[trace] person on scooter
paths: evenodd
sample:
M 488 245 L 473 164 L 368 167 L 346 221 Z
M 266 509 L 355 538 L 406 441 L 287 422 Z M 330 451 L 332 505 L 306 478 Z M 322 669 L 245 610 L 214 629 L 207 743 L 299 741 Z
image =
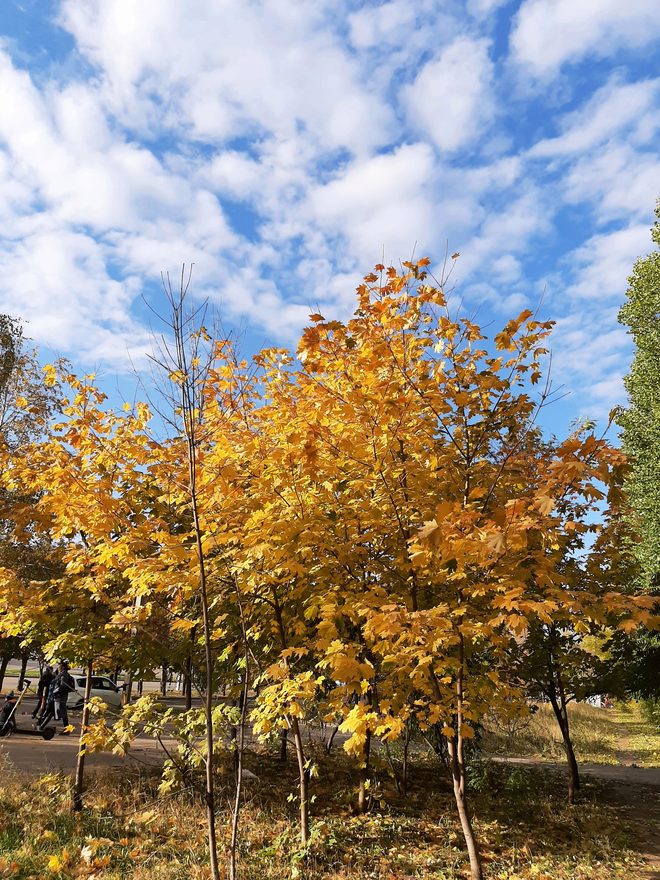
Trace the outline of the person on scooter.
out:
M 7 695 L 4 703 L 0 709 L 0 734 L 4 735 L 10 732 L 16 728 L 15 719 L 11 716 L 18 701 L 18 695 L 12 690 Z

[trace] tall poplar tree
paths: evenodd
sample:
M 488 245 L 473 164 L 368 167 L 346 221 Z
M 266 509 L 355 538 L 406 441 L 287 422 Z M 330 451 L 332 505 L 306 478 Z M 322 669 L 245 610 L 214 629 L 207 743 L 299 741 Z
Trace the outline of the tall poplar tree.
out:
M 619 422 L 623 429 L 623 445 L 632 462 L 627 488 L 631 503 L 637 515 L 641 541 L 637 548 L 641 569 L 642 581 L 646 589 L 660 586 L 660 249 L 660 201 L 656 208 L 657 219 L 651 231 L 656 250 L 637 261 L 630 278 L 627 299 L 619 314 L 619 320 L 629 327 L 635 346 L 634 360 L 624 382 L 629 398 L 628 407 L 620 413 Z

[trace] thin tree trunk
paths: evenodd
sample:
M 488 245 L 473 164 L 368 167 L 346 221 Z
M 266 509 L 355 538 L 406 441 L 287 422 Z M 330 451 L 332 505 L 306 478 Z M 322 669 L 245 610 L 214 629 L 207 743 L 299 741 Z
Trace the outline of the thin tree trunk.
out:
M 6 655 L 3 655 L 0 661 L 0 690 L 3 684 L 6 672 L 10 659 L 10 657 Z
M 23 690 L 27 667 L 28 659 L 28 654 L 26 653 L 21 656 L 21 665 L 17 688 L 19 691 Z
M 211 625 L 209 612 L 204 552 L 196 498 L 192 492 L 194 527 L 196 538 L 204 640 L 206 681 L 205 710 L 206 744 L 207 751 L 206 766 L 206 790 L 205 797 L 207 812 L 207 820 L 210 861 L 212 880 L 220 880 L 215 821 L 214 764 L 213 699 L 213 689 L 214 665 L 211 646 Z M 194 488 L 194 480 L 191 472 L 191 483 Z M 193 464 L 191 459 L 190 466 L 192 472 Z M 194 450 L 190 449 L 190 454 L 194 455 Z
M 184 688 L 185 708 L 187 711 L 191 709 L 192 705 L 192 653 L 186 658 L 186 662 L 184 674 L 184 682 L 183 686 Z
M 557 700 L 557 697 L 551 692 L 549 697 L 562 737 L 563 744 L 567 759 L 568 767 L 568 804 L 573 805 L 575 801 L 575 796 L 580 787 L 580 782 L 579 771 L 570 733 L 570 729 L 567 710 L 564 703 Z
M 459 632 L 459 642 L 458 655 L 459 665 L 456 683 L 456 720 L 457 730 L 455 736 L 447 740 L 448 760 L 452 781 L 454 797 L 470 861 L 470 880 L 484 880 L 478 843 L 472 824 L 467 804 L 465 781 L 465 769 L 461 728 L 463 721 L 463 679 L 465 660 L 464 641 L 463 634 Z M 441 691 L 435 675 L 431 672 L 431 681 L 438 700 L 441 700 Z
M 232 819 L 232 825 L 230 845 L 230 855 L 228 876 L 229 880 L 237 880 L 237 852 L 243 773 L 243 763 L 245 740 L 246 717 L 248 702 L 250 673 L 249 660 L 249 647 L 245 620 L 240 591 L 237 580 L 235 580 L 236 592 L 240 615 L 242 636 L 243 640 L 245 666 L 243 691 L 241 695 L 241 708 L 237 749 L 235 798 Z
M 123 695 L 123 702 L 125 706 L 131 703 L 133 687 L 134 680 L 134 676 L 132 671 L 130 671 L 124 688 Z
M 307 844 L 309 837 L 309 773 L 307 768 L 302 737 L 299 724 L 297 718 L 291 718 L 291 728 L 293 735 L 299 774 L 300 819 L 300 829 L 301 841 L 303 845 Z
M 578 766 L 568 726 L 568 721 L 566 717 L 564 729 L 562 731 L 564 746 L 566 752 L 569 769 L 569 804 L 574 804 L 576 793 L 580 788 L 580 779 Z
M 188 491 L 191 507 L 193 535 L 194 533 L 202 616 L 206 685 L 204 704 L 206 744 L 206 788 L 205 795 L 210 865 L 212 880 L 220 880 L 215 819 L 214 754 L 213 707 L 214 691 L 214 660 L 212 650 L 212 628 L 209 610 L 205 555 L 198 503 L 197 474 L 197 425 L 203 405 L 198 398 L 195 375 L 188 363 L 186 354 L 183 306 L 184 291 L 182 274 L 181 298 L 178 305 L 172 299 L 174 341 L 176 348 L 176 363 L 185 381 L 181 385 L 181 411 L 186 448 L 188 471 Z
M 471 880 L 483 880 L 480 852 L 468 810 L 465 795 L 465 774 L 464 765 L 459 762 L 458 745 L 456 738 L 448 740 L 449 757 L 454 796 L 465 841 L 468 852 L 470 864 L 470 874 Z
M 335 725 L 330 735 L 325 744 L 327 755 L 331 752 L 334 740 L 339 730 L 339 725 Z
M 91 695 L 92 684 L 93 664 L 91 660 L 87 663 L 84 701 L 81 724 L 79 745 L 73 790 L 73 801 L 72 806 L 74 812 L 80 812 L 83 808 L 83 797 L 84 771 L 86 751 L 86 746 L 83 742 L 83 737 L 86 732 L 89 722 L 89 702 Z
M 572 790 L 572 796 L 569 795 L 569 803 L 574 803 L 575 793 L 580 787 L 580 781 L 577 763 L 570 734 L 570 727 L 567 707 L 568 703 L 563 684 L 560 667 L 558 665 L 556 669 L 557 680 L 560 698 L 560 706 L 563 719 L 563 724 L 562 733 L 569 766 L 570 782 L 570 787 Z
M 309 837 L 309 772 L 307 767 L 303 741 L 298 720 L 295 716 L 291 721 L 291 729 L 293 736 L 299 775 L 300 819 L 300 834 L 303 845 L 307 844 Z M 280 605 L 275 588 L 272 589 L 273 603 L 282 651 L 286 649 L 287 645 L 286 633 Z
M 243 694 L 236 753 L 237 759 L 235 763 L 236 771 L 236 781 L 235 798 L 232 817 L 232 827 L 231 831 L 228 880 L 237 880 L 237 852 L 239 825 L 241 797 L 242 793 L 244 747 L 245 735 L 245 728 L 247 705 L 247 672 L 246 674 L 246 682 Z
M 168 667 L 166 663 L 163 663 L 161 669 L 161 695 L 165 698 L 167 694 L 168 674 Z
M 389 744 L 386 739 L 383 744 L 384 745 L 387 758 L 397 791 L 397 793 L 401 795 L 403 791 L 399 775 L 390 748 Z
M 357 807 L 358 813 L 363 814 L 367 813 L 368 803 L 368 794 L 367 792 L 370 766 L 371 731 L 367 730 L 363 750 L 362 761 L 359 770 L 359 780 L 358 803 Z
M 406 797 L 408 793 L 409 775 L 409 749 L 412 733 L 410 722 L 407 722 L 403 746 L 402 769 L 401 785 L 403 797 Z
M 280 739 L 280 747 L 279 758 L 280 762 L 285 763 L 287 762 L 288 731 L 285 727 L 281 732 Z
M 457 709 L 456 720 L 457 729 L 455 738 L 448 740 L 448 746 L 454 794 L 461 824 L 469 856 L 470 864 L 471 880 L 482 880 L 482 871 L 480 851 L 467 806 L 465 786 L 465 780 L 464 741 L 462 732 L 463 724 L 463 679 L 465 664 L 465 651 L 463 634 L 459 631 L 459 665 L 456 682 Z

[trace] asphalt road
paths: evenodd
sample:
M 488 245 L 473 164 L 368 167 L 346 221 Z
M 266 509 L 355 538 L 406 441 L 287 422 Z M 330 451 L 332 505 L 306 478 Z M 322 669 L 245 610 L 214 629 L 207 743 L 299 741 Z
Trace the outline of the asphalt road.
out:
M 6 767 L 25 774 L 38 776 L 44 773 L 57 771 L 72 772 L 76 766 L 78 743 L 77 736 L 61 737 L 57 736 L 48 742 L 40 738 L 27 737 L 15 734 L 7 738 L 0 739 L 0 765 L 4 771 Z M 121 768 L 138 764 L 157 767 L 162 762 L 163 752 L 150 740 L 137 738 L 127 758 L 105 753 L 89 754 L 86 759 L 87 769 Z
M 66 736 L 59 735 L 63 725 L 55 724 L 57 733 L 51 741 L 45 741 L 40 737 L 21 735 L 19 731 L 0 739 L 0 766 L 12 768 L 20 772 L 35 776 L 48 772 L 62 771 L 69 772 L 75 769 L 78 749 L 78 736 L 81 712 L 69 713 L 69 720 L 75 727 L 73 734 Z M 124 758 L 120 756 L 106 753 L 93 753 L 88 755 L 86 759 L 89 769 L 114 767 L 119 768 L 137 764 L 157 766 L 163 762 L 163 751 L 153 739 L 145 737 L 137 737 L 130 751 L 129 757 Z M 31 715 L 35 705 L 35 699 L 26 697 L 22 702 L 15 719 L 19 730 L 31 730 L 34 722 Z

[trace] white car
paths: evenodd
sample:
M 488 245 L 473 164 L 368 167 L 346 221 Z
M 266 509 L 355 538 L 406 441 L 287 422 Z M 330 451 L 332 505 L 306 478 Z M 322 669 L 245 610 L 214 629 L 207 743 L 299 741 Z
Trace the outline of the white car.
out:
M 109 677 L 103 676 L 92 676 L 92 681 L 91 696 L 100 698 L 110 707 L 116 709 L 120 709 L 122 705 L 122 688 L 114 683 Z M 69 697 L 68 708 L 75 710 L 82 709 L 84 704 L 84 698 L 86 683 L 86 676 L 73 674 L 76 689 Z

